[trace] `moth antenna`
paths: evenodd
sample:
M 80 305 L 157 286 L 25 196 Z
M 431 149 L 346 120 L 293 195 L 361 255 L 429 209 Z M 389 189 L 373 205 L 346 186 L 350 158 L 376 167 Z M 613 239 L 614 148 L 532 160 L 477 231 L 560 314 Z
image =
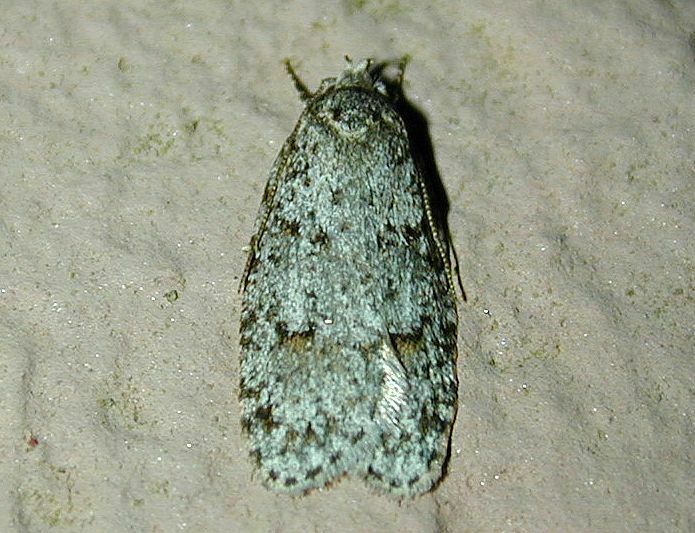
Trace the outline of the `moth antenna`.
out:
M 290 59 L 286 58 L 283 62 L 286 68 L 287 72 L 291 78 L 296 89 L 300 95 L 300 99 L 304 102 L 309 101 L 314 95 L 308 88 L 306 85 L 297 74 L 292 65 Z

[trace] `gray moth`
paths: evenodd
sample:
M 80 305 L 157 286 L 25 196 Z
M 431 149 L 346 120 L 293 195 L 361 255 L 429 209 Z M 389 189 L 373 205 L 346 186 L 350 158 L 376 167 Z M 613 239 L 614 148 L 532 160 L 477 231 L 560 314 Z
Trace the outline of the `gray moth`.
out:
M 413 156 L 403 119 L 395 107 L 395 92 L 379 79 L 379 71 L 369 59 L 349 64 L 337 78 L 324 79 L 317 91 L 310 93 L 287 64 L 306 107 L 274 162 L 262 201 L 242 283 L 240 393 L 242 424 L 258 474 L 268 488 L 297 496 L 322 487 L 345 475 L 360 476 L 372 487 L 397 497 L 413 496 L 430 490 L 441 478 L 448 456 L 450 435 L 457 404 L 456 348 L 457 314 L 449 258 L 448 238 L 436 226 L 422 174 Z

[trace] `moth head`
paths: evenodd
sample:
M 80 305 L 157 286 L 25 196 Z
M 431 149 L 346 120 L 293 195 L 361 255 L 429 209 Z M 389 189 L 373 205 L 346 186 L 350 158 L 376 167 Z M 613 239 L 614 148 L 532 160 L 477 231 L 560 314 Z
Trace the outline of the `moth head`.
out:
M 355 140 L 365 137 L 368 131 L 382 123 L 382 117 L 388 105 L 381 97 L 370 90 L 365 90 L 363 87 L 352 87 L 341 88 L 330 92 L 318 100 L 314 109 L 315 115 L 319 121 L 333 129 L 340 136 Z

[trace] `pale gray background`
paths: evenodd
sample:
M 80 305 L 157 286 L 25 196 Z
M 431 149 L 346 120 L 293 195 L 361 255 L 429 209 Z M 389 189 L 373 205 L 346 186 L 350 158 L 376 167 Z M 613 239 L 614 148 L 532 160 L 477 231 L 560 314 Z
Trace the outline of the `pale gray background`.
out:
M 9 531 L 491 531 L 684 531 L 693 529 L 693 364 L 695 221 L 695 3 L 690 1 L 393 1 L 307 2 L 165 1 L 3 2 L 0 41 L 0 531 Z M 435 493 L 401 504 L 369 492 L 358 480 L 344 480 L 331 489 L 297 500 L 269 493 L 254 480 L 240 432 L 237 395 L 239 280 L 255 215 L 271 163 L 302 108 L 280 61 L 290 56 L 310 88 L 343 69 L 343 55 L 391 59 L 410 54 L 404 92 L 427 117 L 439 167 L 451 205 L 449 221 L 469 302 L 460 304 L 460 403 L 448 476 Z

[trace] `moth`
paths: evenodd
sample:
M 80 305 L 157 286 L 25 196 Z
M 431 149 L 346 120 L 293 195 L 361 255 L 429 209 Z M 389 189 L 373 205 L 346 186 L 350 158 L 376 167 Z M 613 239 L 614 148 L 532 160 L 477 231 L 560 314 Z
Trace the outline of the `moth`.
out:
M 311 93 L 287 64 L 306 107 L 274 162 L 261 203 L 242 284 L 240 392 L 242 426 L 249 439 L 250 452 L 264 485 L 276 491 L 298 495 L 323 487 L 345 475 L 358 476 L 379 491 L 401 497 L 429 491 L 443 475 L 457 403 L 456 349 L 457 313 L 449 259 L 448 237 L 437 228 L 422 173 L 415 161 L 404 122 L 396 107 L 397 92 L 378 78 L 383 69 L 368 59 L 355 64 L 350 61 L 337 77 L 324 79 L 317 90 Z

